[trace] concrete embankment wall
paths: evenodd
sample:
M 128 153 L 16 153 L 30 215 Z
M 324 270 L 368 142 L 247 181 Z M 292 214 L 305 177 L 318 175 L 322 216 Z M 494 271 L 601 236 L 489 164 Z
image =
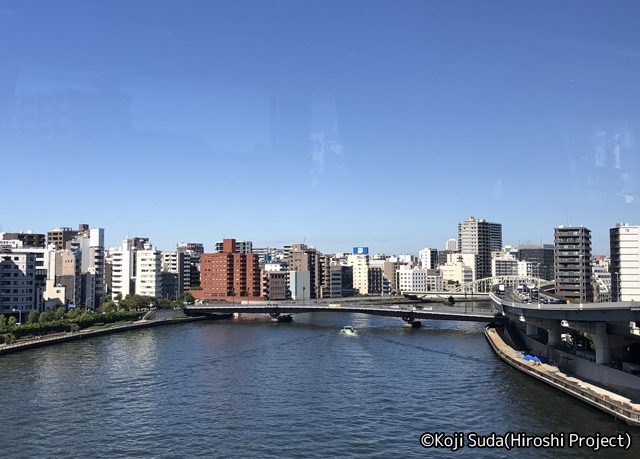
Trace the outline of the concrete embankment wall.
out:
M 182 323 L 196 321 L 206 319 L 203 317 L 189 317 L 187 318 L 175 318 L 141 321 L 129 324 L 112 326 L 98 329 L 87 329 L 72 333 L 66 333 L 48 337 L 44 337 L 23 342 L 19 342 L 7 345 L 0 345 L 0 356 L 3 355 L 28 349 L 36 348 L 71 341 L 89 338 L 102 335 L 158 326 Z
M 499 328 L 490 326 L 485 328 L 485 335 L 494 351 L 501 359 L 514 368 L 556 388 L 601 410 L 608 413 L 625 422 L 632 425 L 640 426 L 640 405 L 634 403 L 627 398 L 613 392 L 594 385 L 562 372 L 556 367 L 544 364 L 536 366 L 530 361 L 526 361 L 519 357 L 519 353 L 505 343 Z
M 580 378 L 603 386 L 634 400 L 640 400 L 640 377 L 627 373 L 617 369 L 594 363 L 576 356 L 547 346 L 520 332 L 525 339 L 527 345 L 535 355 L 546 356 L 551 359 L 566 372 L 575 375 Z

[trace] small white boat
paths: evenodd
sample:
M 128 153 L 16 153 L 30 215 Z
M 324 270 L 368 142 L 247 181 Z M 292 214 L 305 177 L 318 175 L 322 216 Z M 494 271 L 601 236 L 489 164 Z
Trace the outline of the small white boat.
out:
M 352 334 L 356 332 L 352 326 L 344 326 L 341 331 L 344 333 Z

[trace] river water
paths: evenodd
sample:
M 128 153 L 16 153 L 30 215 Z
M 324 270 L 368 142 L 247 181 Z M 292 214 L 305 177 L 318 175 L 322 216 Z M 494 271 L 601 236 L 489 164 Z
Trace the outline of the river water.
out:
M 508 367 L 494 355 L 484 337 L 482 324 L 458 322 L 424 322 L 423 329 L 406 329 L 398 319 L 337 313 L 297 314 L 293 323 L 275 324 L 264 318 L 188 323 L 110 335 L 11 354 L 0 358 L 1 416 L 0 457 L 23 458 L 67 457 L 130 458 L 248 457 L 263 458 L 297 457 L 302 458 L 351 457 L 369 458 L 414 457 L 555 457 L 640 458 L 640 429 L 629 427 L 598 411 Z M 463 448 L 457 451 L 426 449 L 419 444 L 422 432 L 501 434 L 510 431 L 539 435 L 578 433 L 584 435 L 630 433 L 633 445 L 630 451 L 607 449 L 594 452 L 587 448 L 503 450 Z M 342 325 L 354 325 L 357 333 L 348 336 L 340 332 Z

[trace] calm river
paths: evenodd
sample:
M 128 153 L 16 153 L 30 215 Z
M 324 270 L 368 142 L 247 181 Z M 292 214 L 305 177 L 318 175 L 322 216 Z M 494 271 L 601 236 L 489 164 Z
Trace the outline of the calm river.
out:
M 338 457 L 382 458 L 433 457 L 549 457 L 640 458 L 640 430 L 625 425 L 508 367 L 491 352 L 481 324 L 457 322 L 425 322 L 423 329 L 405 329 L 398 319 L 359 315 L 317 313 L 297 315 L 293 323 L 279 324 L 262 318 L 174 325 L 105 336 L 0 357 L 1 417 L 0 456 L 10 458 L 187 458 L 196 457 L 315 458 Z M 552 449 L 484 450 L 466 448 L 456 451 L 424 449 L 419 442 L 422 432 L 502 434 L 511 431 L 542 435 L 576 432 L 584 435 L 630 433 L 634 442 L 631 450 Z M 341 334 L 342 325 L 354 325 L 356 335 Z

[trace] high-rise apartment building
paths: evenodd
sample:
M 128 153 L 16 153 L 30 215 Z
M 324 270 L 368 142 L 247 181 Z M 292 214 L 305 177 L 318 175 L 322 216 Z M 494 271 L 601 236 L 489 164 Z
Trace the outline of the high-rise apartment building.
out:
M 189 258 L 190 283 L 189 287 L 196 287 L 200 286 L 200 258 L 204 251 L 204 247 L 202 243 L 189 243 L 181 242 L 177 244 L 177 250 L 185 252 Z M 188 287 L 187 289 L 184 291 L 188 291 Z
M 610 229 L 610 248 L 611 258 L 609 268 L 611 275 L 611 295 L 612 301 L 640 301 L 640 226 L 632 226 L 625 223 L 621 223 Z
M 454 238 L 446 240 L 446 244 L 445 247 L 446 247 L 445 251 L 456 252 L 458 249 L 458 243 L 457 239 L 452 239 Z
M 104 229 L 100 228 L 91 228 L 86 224 L 80 224 L 79 229 L 73 237 L 65 242 L 63 247 L 56 243 L 58 247 L 72 250 L 78 255 L 80 260 L 81 280 L 81 293 L 80 300 L 77 306 L 93 309 L 101 307 L 104 301 L 105 296 L 104 273 L 105 266 L 104 247 Z M 64 240 L 69 231 L 63 231 L 61 237 Z
M 370 290 L 369 285 L 369 255 L 352 255 L 347 256 L 347 264 L 352 267 L 352 284 L 354 293 L 364 294 L 368 294 Z
M 36 297 L 35 283 L 36 261 L 36 257 L 34 253 L 28 253 L 11 252 L 0 254 L 0 314 L 15 312 L 18 320 L 22 319 L 22 323 L 26 323 L 26 315 L 35 307 Z
M 191 283 L 190 268 L 191 264 L 189 254 L 179 250 L 162 252 L 163 291 L 162 297 L 173 300 L 177 300 L 182 293 L 189 291 Z
M 491 277 L 491 255 L 492 251 L 499 251 L 502 247 L 502 225 L 498 223 L 494 223 L 472 217 L 469 217 L 467 221 L 458 223 L 458 251 L 462 253 L 472 253 L 476 255 L 475 279 L 479 279 Z
M 321 294 L 320 290 L 323 282 L 323 271 L 320 266 L 319 254 L 314 247 L 309 247 L 304 244 L 292 244 L 289 255 L 285 260 L 288 263 L 290 271 L 309 271 L 309 290 L 311 291 L 306 292 L 307 298 L 318 298 Z
M 112 283 L 111 287 L 113 296 L 115 298 L 120 295 L 124 298 L 126 295 L 135 293 L 137 265 L 136 267 L 137 258 L 136 255 L 138 249 L 144 248 L 145 244 L 149 244 L 149 238 L 138 237 L 123 239 L 122 247 L 110 248 L 111 258 Z
M 586 303 L 593 302 L 593 288 L 591 284 L 591 233 L 589 229 L 582 227 L 565 227 L 561 225 L 554 229 L 554 262 L 555 270 L 556 294 L 576 303 Z
M 200 259 L 201 271 L 201 284 L 202 290 L 192 290 L 191 292 L 195 297 L 206 300 L 231 301 L 236 300 L 263 300 L 261 293 L 261 276 L 257 255 L 248 253 L 236 253 L 236 241 L 232 239 L 223 239 L 222 252 L 202 254 Z
M 320 298 L 337 298 L 342 297 L 342 267 L 338 258 L 328 255 L 318 255 L 318 277 L 319 288 L 318 293 Z
M 162 296 L 162 252 L 155 249 L 151 244 L 146 244 L 140 249 L 136 249 L 136 264 L 135 293 L 139 295 L 149 296 L 159 298 Z

